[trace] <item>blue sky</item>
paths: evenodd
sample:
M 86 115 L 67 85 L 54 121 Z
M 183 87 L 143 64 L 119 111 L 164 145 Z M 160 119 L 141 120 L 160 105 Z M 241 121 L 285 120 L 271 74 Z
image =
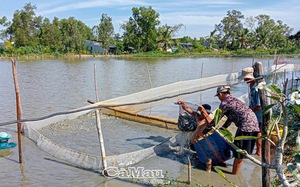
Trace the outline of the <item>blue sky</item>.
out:
M 0 0 L 0 17 L 5 16 L 11 21 L 14 11 L 23 9 L 24 5 L 30 2 L 38 8 L 35 10 L 36 14 L 48 18 L 52 21 L 55 16 L 61 19 L 68 18 L 72 16 L 79 20 L 83 21 L 87 26 L 92 27 L 100 23 L 100 18 L 103 13 L 111 17 L 114 27 L 116 33 L 123 33 L 119 26 L 130 18 L 128 17 L 132 16 L 132 7 L 151 6 L 160 15 L 159 19 L 162 25 L 167 24 L 171 26 L 181 23 L 185 25 L 176 35 L 176 37 L 189 36 L 198 38 L 208 36 L 210 32 L 214 29 L 215 24 L 218 24 L 226 15 L 228 10 L 240 10 L 245 17 L 256 16 L 260 14 L 266 14 L 276 21 L 281 20 L 286 24 L 294 29 L 293 34 L 300 30 L 300 20 L 299 16 L 300 10 L 299 0 L 250 0 L 246 1 L 240 0 L 87 0 L 83 1 L 79 0 L 52 0 L 48 1 L 44 0 Z

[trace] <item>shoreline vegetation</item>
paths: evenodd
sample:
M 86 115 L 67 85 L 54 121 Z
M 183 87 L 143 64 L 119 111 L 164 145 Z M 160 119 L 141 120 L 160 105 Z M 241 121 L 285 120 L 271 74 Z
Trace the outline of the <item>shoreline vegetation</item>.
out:
M 5 27 L 0 32 L 0 59 L 6 59 L 10 56 L 16 56 L 18 60 L 22 60 L 72 58 L 80 59 L 97 57 L 132 58 L 136 58 L 140 57 L 145 58 L 182 58 L 221 57 L 274 58 L 280 56 L 281 62 L 285 62 L 281 58 L 300 58 L 300 30 L 293 35 L 293 28 L 291 28 L 280 20 L 274 20 L 268 15 L 262 14 L 252 17 L 246 18 L 241 11 L 235 10 L 227 11 L 226 15 L 219 23 L 215 24 L 214 29 L 205 36 L 197 37 L 184 36 L 180 37 L 176 36 L 177 32 L 186 27 L 181 23 L 174 25 L 162 25 L 158 13 L 151 6 L 147 7 L 132 7 L 132 16 L 119 27 L 124 33 L 115 33 L 115 29 L 112 23 L 112 18 L 103 13 L 99 23 L 91 28 L 81 21 L 73 17 L 59 19 L 56 16 L 52 21 L 48 18 L 36 15 L 35 11 L 37 7 L 28 2 L 22 9 L 15 12 L 11 21 L 5 15 L 0 20 L 0 26 Z
M 0 60 L 4 60 L 11 59 L 12 57 L 17 59 L 18 60 L 30 60 L 53 59 L 60 59 L 64 58 L 69 59 L 75 58 L 74 59 L 97 58 L 112 58 L 110 57 L 117 58 L 162 58 L 200 58 L 204 57 L 215 58 L 224 57 L 222 58 L 231 57 L 248 57 L 258 58 L 256 57 L 263 58 L 274 58 L 279 55 L 281 59 L 300 58 L 300 54 L 277 54 L 272 55 L 268 54 L 239 54 L 225 53 L 227 54 L 221 53 L 175 53 L 149 52 L 147 53 L 124 54 L 117 55 L 115 54 L 70 54 L 72 53 L 59 55 L 49 54 L 30 54 L 26 55 L 10 56 L 0 56 Z

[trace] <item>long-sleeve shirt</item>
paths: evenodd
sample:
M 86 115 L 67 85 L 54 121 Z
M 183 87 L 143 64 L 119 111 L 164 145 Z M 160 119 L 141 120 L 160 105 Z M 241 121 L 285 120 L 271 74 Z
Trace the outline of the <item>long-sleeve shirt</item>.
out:
M 234 97 L 230 95 L 229 95 L 222 101 L 219 107 L 222 111 L 222 114 L 227 116 L 227 120 L 223 126 L 227 127 L 232 123 L 230 122 L 234 122 L 238 129 L 237 131 L 250 132 L 260 132 L 257 118 L 255 114 L 246 104 Z

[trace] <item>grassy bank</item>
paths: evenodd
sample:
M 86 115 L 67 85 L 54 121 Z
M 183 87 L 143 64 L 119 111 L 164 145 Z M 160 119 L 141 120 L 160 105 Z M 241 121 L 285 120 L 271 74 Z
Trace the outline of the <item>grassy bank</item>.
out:
M 126 58 L 137 58 L 141 57 L 162 58 L 166 57 L 181 58 L 186 58 L 186 57 L 190 58 L 213 57 L 237 57 L 258 58 L 256 57 L 263 58 L 274 58 L 275 55 L 267 52 L 252 52 L 254 51 L 242 53 L 237 51 L 228 52 L 230 51 L 218 51 L 200 52 L 202 53 L 196 52 L 175 52 L 175 53 L 160 51 L 152 51 L 150 52 L 143 52 L 132 54 L 124 54 L 118 55 L 110 54 L 106 55 L 94 54 L 71 54 L 73 53 L 65 54 L 33 54 L 14 56 L 17 60 L 21 60 L 50 59 L 58 59 L 87 58 L 110 57 L 119 58 L 117 57 Z M 288 58 L 300 58 L 300 54 L 276 54 L 281 57 Z M 9 59 L 12 57 L 7 55 L 8 56 L 0 56 L 0 59 Z

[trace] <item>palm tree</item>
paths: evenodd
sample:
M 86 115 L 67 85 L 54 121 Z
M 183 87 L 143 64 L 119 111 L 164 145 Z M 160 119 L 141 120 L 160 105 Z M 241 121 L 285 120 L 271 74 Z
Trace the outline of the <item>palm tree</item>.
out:
M 263 29 L 262 27 L 258 27 L 255 32 L 256 36 L 256 41 L 257 41 L 256 46 L 257 47 L 255 48 L 260 47 L 264 49 L 267 48 L 268 38 L 268 34 L 267 30 Z
M 167 50 L 167 48 L 172 48 L 174 43 L 174 40 L 172 40 L 172 37 L 174 37 L 176 32 L 183 26 L 184 26 L 183 24 L 179 24 L 172 27 L 172 26 L 165 25 L 161 27 L 159 27 L 158 32 L 158 36 L 159 38 L 157 42 L 158 42 L 158 46 L 164 48 L 162 49 Z
M 242 30 L 238 33 L 237 41 L 238 39 L 238 47 L 241 48 L 245 48 L 247 45 L 249 38 L 249 30 L 246 28 Z
M 214 30 L 210 32 L 210 35 L 208 39 L 209 44 L 209 48 L 212 48 L 212 46 L 215 42 L 216 38 L 214 35 L 217 31 L 215 28 Z

